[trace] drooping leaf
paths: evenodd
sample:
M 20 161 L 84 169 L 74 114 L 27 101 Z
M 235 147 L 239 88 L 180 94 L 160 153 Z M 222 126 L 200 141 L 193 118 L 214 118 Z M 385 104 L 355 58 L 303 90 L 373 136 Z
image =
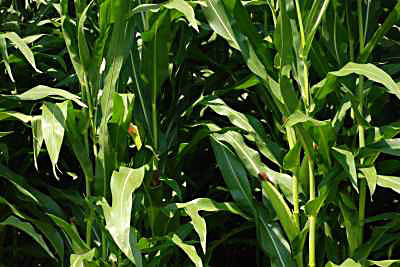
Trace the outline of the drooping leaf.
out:
M 38 156 L 40 152 L 44 138 L 43 138 L 41 122 L 41 117 L 39 116 L 35 116 L 32 121 L 31 123 L 32 127 L 33 145 L 34 162 L 36 170 L 38 170 L 37 159 Z
M 65 123 L 67 116 L 67 110 L 68 102 L 64 102 L 59 104 L 55 104 L 47 102 L 42 106 L 41 124 L 42 126 L 42 133 L 45 144 L 52 163 L 54 176 L 58 179 L 56 171 L 56 165 L 58 161 L 60 151 L 64 136 L 65 127 Z
M 266 47 L 262 45 L 262 39 L 258 34 L 254 26 L 251 21 L 246 9 L 245 9 L 240 1 L 206 0 L 207 6 L 202 8 L 208 21 L 212 29 L 219 35 L 226 39 L 231 46 L 241 52 L 245 62 L 251 71 L 268 83 L 272 79 L 267 71 L 272 69 L 270 54 Z
M 0 121 L 5 119 L 14 118 L 19 120 L 25 123 L 26 123 L 30 122 L 33 118 L 32 116 L 26 115 L 18 112 L 10 111 L 3 111 L 5 112 L 0 112 Z
M 350 151 L 343 149 L 335 147 L 332 148 L 334 157 L 335 157 L 343 168 L 347 173 L 350 179 L 352 185 L 354 189 L 358 192 L 357 181 L 357 174 L 355 164 L 354 156 Z
M 29 222 L 38 228 L 42 233 L 50 242 L 53 247 L 56 251 L 59 256 L 60 262 L 63 263 L 64 253 L 64 243 L 62 238 L 58 231 L 50 224 L 46 222 L 42 219 L 42 220 L 32 218 L 28 215 L 24 214 L 14 205 L 9 202 L 4 198 L 0 196 L 0 203 L 7 205 L 11 210 L 18 218 Z
M 85 261 L 91 261 L 95 255 L 96 249 L 94 248 L 89 251 L 85 253 L 79 254 L 72 254 L 70 257 L 70 261 L 71 267 L 85 267 Z
M 375 167 L 369 167 L 367 168 L 361 168 L 360 170 L 364 175 L 367 181 L 367 182 L 370 192 L 371 200 L 375 190 L 378 178 L 377 173 Z
M 206 222 L 204 218 L 199 215 L 199 211 L 215 212 L 220 211 L 227 211 L 245 218 L 249 217 L 241 211 L 235 204 L 227 202 L 225 203 L 219 203 L 207 198 L 199 198 L 189 202 L 183 203 L 175 203 L 167 205 L 164 209 L 165 212 L 172 211 L 183 208 L 187 214 L 191 217 L 192 221 L 191 222 L 196 232 L 199 236 L 201 245 L 204 253 L 206 252 L 206 239 L 207 231 Z
M 178 235 L 174 234 L 172 235 L 171 241 L 185 252 L 195 265 L 197 267 L 202 267 L 203 265 L 201 258 L 199 257 L 195 248 L 193 245 L 190 245 L 183 242 Z
M 25 42 L 17 33 L 13 32 L 8 32 L 0 35 L 1 38 L 4 38 L 9 40 L 14 44 L 17 49 L 19 49 L 26 59 L 35 70 L 36 72 L 40 73 L 42 72 L 38 69 L 37 69 L 35 61 L 34 56 L 31 50 Z
M 375 143 L 369 144 L 365 147 L 361 148 L 359 151 L 359 157 L 362 157 L 370 155 L 372 153 L 378 153 L 376 152 L 384 153 L 390 155 L 396 156 L 400 156 L 400 139 L 395 138 L 397 139 L 388 139 L 380 141 Z
M 261 153 L 273 162 L 280 166 L 283 155 L 282 149 L 279 146 L 272 142 L 265 132 L 261 123 L 257 119 L 252 116 L 243 114 L 231 108 L 222 100 L 218 98 L 212 99 L 205 98 L 201 103 L 210 107 L 213 111 L 222 116 L 226 116 L 231 122 L 235 126 L 240 128 L 244 130 L 248 133 L 244 136 L 249 140 L 255 142 L 257 146 Z
M 342 264 L 338 265 L 331 262 L 329 262 L 324 266 L 327 267 L 362 267 L 362 265 L 361 264 L 356 262 L 352 259 L 348 258 L 350 259 L 346 259 Z
M 0 163 L 0 177 L 4 178 L 14 185 L 17 190 L 25 196 L 27 201 L 34 203 L 42 208 L 43 211 L 50 212 L 57 215 L 57 216 L 64 217 L 65 215 L 63 211 L 59 205 L 51 198 L 47 195 L 36 189 L 28 184 L 24 177 L 17 174 Z
M 47 215 L 52 219 L 54 223 L 64 231 L 71 241 L 71 244 L 73 252 L 77 254 L 83 254 L 90 250 L 89 249 L 85 242 L 82 240 L 76 227 L 74 224 L 70 224 L 68 223 L 64 220 L 54 215 L 50 214 Z
M 175 9 L 182 13 L 188 19 L 189 23 L 189 25 L 195 29 L 196 31 L 200 31 L 198 29 L 198 25 L 195 18 L 195 14 L 193 9 L 186 1 L 182 0 L 171 0 L 164 4 L 163 5 L 163 6 L 169 9 Z
M 377 184 L 382 187 L 391 189 L 396 192 L 400 194 L 400 177 L 390 176 L 378 175 L 377 178 Z
M 138 254 L 130 244 L 130 234 L 131 236 L 130 228 L 132 204 L 132 194 L 142 183 L 145 171 L 145 166 L 138 169 L 133 169 L 125 167 L 120 167 L 119 171 L 114 171 L 111 180 L 112 205 L 111 208 L 105 199 L 97 203 L 102 206 L 106 222 L 106 227 L 109 232 L 118 246 L 130 260 L 138 266 L 142 266 L 142 259 L 140 253 Z
M 39 100 L 43 99 L 47 97 L 60 97 L 66 99 L 64 100 L 69 100 L 74 101 L 74 102 L 82 107 L 86 107 L 86 105 L 82 102 L 80 100 L 79 96 L 76 95 L 64 90 L 56 88 L 49 87 L 44 85 L 39 85 L 21 94 L 17 95 L 2 95 L 0 96 L 9 99 L 23 101 L 30 101 Z
M 32 237 L 46 252 L 49 256 L 55 259 L 55 257 L 48 247 L 41 234 L 38 233 L 29 222 L 25 222 L 14 216 L 9 216 L 8 218 L 1 222 L 0 221 L 0 225 L 5 226 L 10 226 L 15 227 L 19 229 Z
M 386 89 L 388 93 L 393 94 L 400 98 L 400 88 L 386 72 L 372 64 L 361 64 L 350 62 L 341 69 L 340 70 L 328 73 L 327 77 L 323 80 L 317 84 L 313 86 L 312 91 L 315 92 L 318 98 L 321 98 L 327 95 L 337 87 L 332 86 L 336 81 L 337 77 L 341 77 L 346 76 L 352 74 L 362 75 L 375 82 L 382 84 Z

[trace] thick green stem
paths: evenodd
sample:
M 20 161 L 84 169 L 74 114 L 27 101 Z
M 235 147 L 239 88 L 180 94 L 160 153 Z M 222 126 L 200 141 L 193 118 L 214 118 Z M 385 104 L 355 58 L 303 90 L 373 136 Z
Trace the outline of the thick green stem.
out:
M 315 245 L 316 229 L 316 223 L 317 219 L 315 215 L 310 215 L 309 218 L 310 227 L 309 232 L 309 265 L 310 267 L 314 267 L 316 266 L 315 253 L 316 249 Z M 310 201 L 314 200 L 315 198 L 315 180 L 313 166 L 313 162 L 311 157 L 310 155 L 309 162 L 309 191 Z
M 365 216 L 366 194 L 366 190 L 367 184 L 365 179 L 360 180 L 359 191 L 360 192 L 359 199 L 359 225 L 360 227 L 359 238 L 360 246 L 363 241 L 363 233 Z M 357 8 L 359 32 L 359 43 L 360 55 L 364 48 L 365 40 L 363 27 L 362 4 L 362 0 L 357 0 Z M 364 97 L 363 93 L 364 85 L 364 77 L 360 75 L 359 77 L 359 81 L 357 89 L 357 95 L 359 99 L 359 105 L 357 108 L 362 117 L 363 115 Z M 359 140 L 359 148 L 365 147 L 365 130 L 363 125 L 360 122 L 358 126 Z M 361 159 L 361 163 L 363 163 L 363 159 Z
M 300 53 L 300 58 L 303 62 L 303 96 L 307 115 L 309 112 L 310 102 L 309 82 L 308 78 L 307 57 L 304 52 L 305 46 L 305 36 L 304 29 L 300 7 L 299 1 L 295 0 L 296 10 L 299 27 L 300 35 L 300 42 L 301 46 Z M 317 216 L 313 215 L 309 217 L 310 226 L 309 237 L 309 267 L 316 267 L 315 258 L 315 254 L 316 249 L 315 245 L 316 227 L 316 217 Z M 308 149 L 307 145 L 305 143 L 306 154 L 309 158 L 309 171 L 310 201 L 315 199 L 315 179 L 313 170 L 312 151 Z M 303 136 L 304 142 L 305 140 Z

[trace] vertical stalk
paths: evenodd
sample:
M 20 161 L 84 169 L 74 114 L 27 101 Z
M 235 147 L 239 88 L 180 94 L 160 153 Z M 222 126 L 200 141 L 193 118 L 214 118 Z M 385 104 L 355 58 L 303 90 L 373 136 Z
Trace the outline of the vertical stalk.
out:
M 310 101 L 309 82 L 308 78 L 307 57 L 304 53 L 305 45 L 305 36 L 304 29 L 300 7 L 298 0 L 295 0 L 296 10 L 299 27 L 301 48 L 300 49 L 300 60 L 302 60 L 304 64 L 303 65 L 303 98 L 307 114 L 309 114 Z M 309 234 L 309 267 L 316 267 L 316 262 L 315 258 L 316 252 L 315 240 L 316 232 L 316 223 L 317 219 L 315 215 L 310 215 L 309 218 L 310 225 Z M 315 179 L 313 165 L 312 154 L 311 156 L 312 151 L 308 151 L 307 155 L 308 159 L 309 169 L 309 201 L 315 199 Z
M 316 223 L 317 219 L 316 216 L 310 216 L 309 219 L 310 224 L 309 235 L 309 265 L 310 267 L 314 267 L 316 266 L 315 255 L 315 245 L 316 227 Z M 313 162 L 310 155 L 309 160 L 309 187 L 310 201 L 315 199 L 315 179 L 313 171 Z
M 349 47 L 350 61 L 354 61 L 354 41 L 351 29 L 350 22 L 350 13 L 349 15 L 350 9 L 349 4 L 349 0 L 346 0 L 345 3 L 346 22 L 347 26 L 348 37 L 349 43 Z
M 295 224 L 298 229 L 300 229 L 299 210 L 299 199 L 298 184 L 298 180 L 297 173 L 293 173 L 292 183 L 293 205 L 293 215 Z M 291 127 L 287 127 L 287 137 L 290 149 L 292 149 L 295 145 L 297 141 L 296 140 L 295 130 Z M 303 265 L 303 255 L 304 254 L 300 253 L 299 254 L 296 258 L 297 265 L 298 267 L 302 267 Z
M 360 225 L 359 239 L 360 245 L 363 240 L 363 232 L 365 215 L 366 193 L 366 188 L 367 184 L 365 178 L 360 180 L 359 190 L 360 194 L 359 199 L 359 227 Z M 365 40 L 363 27 L 362 4 L 362 0 L 357 0 L 357 8 L 359 32 L 359 43 L 360 55 L 364 49 Z M 360 75 L 359 78 L 359 82 L 357 88 L 357 95 L 359 99 L 359 106 L 357 107 L 362 117 L 363 115 L 363 107 L 364 97 L 363 93 L 364 81 L 364 77 Z M 359 148 L 365 147 L 365 131 L 364 127 L 361 123 L 358 125 L 359 143 Z M 361 158 L 361 164 L 363 161 Z
M 300 230 L 299 215 L 299 205 L 298 186 L 298 179 L 295 173 L 293 176 L 292 188 L 293 198 L 293 212 L 294 220 L 296 225 Z M 290 149 L 291 149 L 295 146 L 296 142 L 296 138 L 294 129 L 292 127 L 288 127 L 287 130 L 287 136 Z

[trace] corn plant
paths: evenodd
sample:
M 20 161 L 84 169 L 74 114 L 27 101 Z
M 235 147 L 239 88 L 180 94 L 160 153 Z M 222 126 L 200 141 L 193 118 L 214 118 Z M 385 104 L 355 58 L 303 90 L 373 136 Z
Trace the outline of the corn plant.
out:
M 395 266 L 399 264 L 399 212 L 396 204 L 400 189 L 398 161 L 400 124 L 398 111 L 400 94 L 398 61 L 400 2 L 359 0 L 289 1 L 278 0 L 256 1 L 221 0 L 148 2 L 116 0 L 86 1 L 5 1 L 1 3 L 0 49 L 2 60 L 0 107 L 0 171 L 2 191 L 0 198 L 0 266 L 243 266 Z

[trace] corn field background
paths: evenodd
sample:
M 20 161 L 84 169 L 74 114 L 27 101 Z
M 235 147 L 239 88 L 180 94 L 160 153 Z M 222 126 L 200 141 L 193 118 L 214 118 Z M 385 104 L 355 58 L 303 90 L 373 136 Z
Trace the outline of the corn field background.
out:
M 187 267 L 218 266 L 329 267 L 400 266 L 400 1 L 394 0 L 172 0 L 166 1 L 126 0 L 0 0 L 0 267 L 50 266 L 93 267 L 100 266 Z

